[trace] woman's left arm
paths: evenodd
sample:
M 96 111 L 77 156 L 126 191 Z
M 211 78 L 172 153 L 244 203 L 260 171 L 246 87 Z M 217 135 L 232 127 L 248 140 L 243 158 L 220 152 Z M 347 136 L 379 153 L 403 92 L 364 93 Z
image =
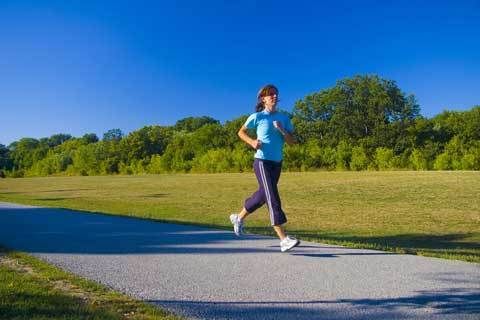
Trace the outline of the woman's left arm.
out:
M 289 132 L 284 129 L 279 121 L 274 121 L 273 123 L 275 127 L 282 135 L 287 143 L 287 144 L 292 145 L 297 143 L 297 141 L 293 135 Z
M 297 143 L 297 141 L 295 137 L 290 133 L 285 131 L 285 132 L 281 134 L 284 136 L 285 140 L 287 143 L 287 144 L 292 145 Z

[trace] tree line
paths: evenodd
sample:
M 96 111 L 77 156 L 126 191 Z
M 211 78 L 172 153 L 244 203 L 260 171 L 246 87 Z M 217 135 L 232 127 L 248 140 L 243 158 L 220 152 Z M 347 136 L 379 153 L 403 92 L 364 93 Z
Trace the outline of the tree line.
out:
M 445 111 L 429 119 L 420 115 L 420 108 L 413 95 L 405 95 L 394 82 L 374 75 L 365 75 L 339 80 L 335 86 L 306 96 L 296 102 L 290 115 L 295 128 L 295 135 L 300 143 L 284 149 L 284 168 L 293 171 L 322 170 L 382 170 L 399 169 L 422 170 L 480 170 L 480 106 L 475 106 L 466 111 Z M 125 135 L 118 129 L 108 130 L 101 139 L 96 134 L 88 133 L 81 137 L 73 137 L 68 134 L 57 134 L 41 139 L 23 138 L 6 146 L 0 144 L 0 175 L 14 177 L 65 175 L 149 174 L 187 172 L 242 172 L 251 170 L 253 151 L 237 137 L 237 132 L 249 115 L 245 115 L 223 123 L 211 117 L 190 117 L 179 120 L 172 126 L 147 126 Z

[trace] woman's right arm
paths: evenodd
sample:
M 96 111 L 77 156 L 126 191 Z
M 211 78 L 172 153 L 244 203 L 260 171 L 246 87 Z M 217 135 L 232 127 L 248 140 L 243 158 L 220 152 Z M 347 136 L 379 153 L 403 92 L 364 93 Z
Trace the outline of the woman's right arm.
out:
M 254 150 L 260 149 L 261 145 L 261 141 L 257 139 L 252 139 L 248 134 L 247 128 L 244 126 L 242 126 L 238 132 L 238 135 L 242 141 L 243 140 L 246 143 L 250 145 Z

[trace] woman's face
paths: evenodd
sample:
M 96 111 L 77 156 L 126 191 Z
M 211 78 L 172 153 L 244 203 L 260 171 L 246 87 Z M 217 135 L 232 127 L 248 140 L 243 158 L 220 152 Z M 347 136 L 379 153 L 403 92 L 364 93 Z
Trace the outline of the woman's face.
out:
M 278 92 L 272 92 L 262 98 L 262 101 L 265 107 L 268 111 L 274 111 L 278 100 Z

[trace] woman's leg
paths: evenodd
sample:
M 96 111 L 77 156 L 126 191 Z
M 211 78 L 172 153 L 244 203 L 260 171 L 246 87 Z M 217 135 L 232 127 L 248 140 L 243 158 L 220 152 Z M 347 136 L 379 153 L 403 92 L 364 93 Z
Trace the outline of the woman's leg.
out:
M 248 198 L 245 200 L 245 204 L 240 213 L 234 213 L 230 215 L 230 220 L 234 227 L 234 231 L 237 236 L 243 235 L 243 221 L 248 215 L 252 213 L 260 207 L 265 203 L 265 193 L 263 187 L 257 174 L 258 170 L 258 160 L 254 160 L 254 170 L 257 176 L 257 180 L 259 181 L 259 189 L 255 192 Z
M 274 192 L 275 196 L 278 200 L 278 202 L 281 208 L 281 202 L 278 190 L 278 183 L 280 178 L 281 170 L 281 164 L 279 165 L 274 167 L 272 171 L 272 176 Z M 274 225 L 273 228 L 280 240 L 284 240 L 287 236 L 284 229 L 281 225 Z
M 241 212 L 238 214 L 238 218 L 241 220 L 242 220 L 248 216 L 251 213 L 247 211 L 246 208 L 242 208 Z
M 265 198 L 265 193 L 264 188 L 259 172 L 259 160 L 255 159 L 253 166 L 254 170 L 259 186 L 257 191 L 253 193 L 250 197 L 245 200 L 244 206 L 239 214 L 239 218 L 242 219 L 244 218 L 265 204 L 266 199 Z
M 275 231 L 280 240 L 284 240 L 286 238 L 286 234 L 282 226 L 273 226 L 273 228 Z
M 259 180 L 264 190 L 265 198 L 268 208 L 270 216 L 271 224 L 273 226 L 280 226 L 287 222 L 285 214 L 281 206 L 281 202 L 280 197 L 278 191 L 277 184 L 279 179 L 281 168 L 281 163 L 277 163 L 269 161 L 260 161 L 258 167 L 258 172 Z

